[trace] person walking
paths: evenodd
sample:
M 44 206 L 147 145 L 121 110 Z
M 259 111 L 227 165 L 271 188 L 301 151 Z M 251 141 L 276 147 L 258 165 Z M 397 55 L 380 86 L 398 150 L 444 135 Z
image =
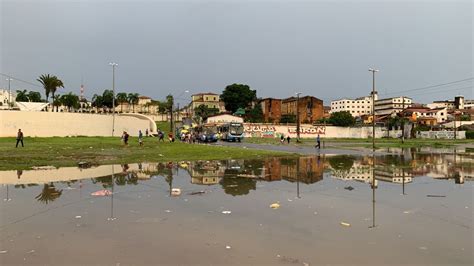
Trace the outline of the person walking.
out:
M 139 130 L 138 137 L 139 146 L 143 146 L 143 134 L 141 130 Z
M 317 145 L 314 147 L 320 149 L 321 148 L 320 139 L 320 135 L 318 134 L 316 139 Z
M 125 146 L 128 146 L 128 143 L 129 135 L 125 130 L 122 135 L 122 140 Z
M 280 138 L 280 143 L 283 144 L 284 144 L 284 138 L 285 140 L 283 133 Z
M 149 134 L 148 127 L 145 131 L 145 136 L 148 137 L 149 137 Z
M 290 140 L 291 140 L 290 136 L 288 135 L 286 139 L 287 139 L 287 143 L 290 144 Z
M 19 129 L 17 134 L 16 143 L 16 148 L 17 148 L 19 143 L 21 142 L 22 147 L 24 147 L 23 138 L 24 138 L 23 131 L 22 133 L 21 129 Z

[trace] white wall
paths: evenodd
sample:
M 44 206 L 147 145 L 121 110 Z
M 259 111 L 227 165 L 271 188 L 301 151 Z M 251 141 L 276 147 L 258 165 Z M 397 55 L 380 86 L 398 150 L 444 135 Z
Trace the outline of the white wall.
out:
M 76 136 L 112 136 L 112 115 L 77 113 L 43 112 L 11 111 L 0 111 L 0 137 L 11 137 L 16 136 L 18 129 L 22 129 L 26 137 Z M 156 125 L 153 120 L 144 115 L 136 114 L 116 114 L 115 119 L 115 136 L 121 136 L 123 131 L 127 131 L 130 135 L 134 136 L 138 135 L 138 130 L 144 130 L 148 128 L 152 133 L 156 131 Z

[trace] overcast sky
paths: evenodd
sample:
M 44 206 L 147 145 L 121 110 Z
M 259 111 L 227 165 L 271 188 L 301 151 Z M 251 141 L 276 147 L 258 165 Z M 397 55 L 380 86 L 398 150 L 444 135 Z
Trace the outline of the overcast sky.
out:
M 332 99 L 367 95 L 371 89 L 371 77 L 367 67 L 373 66 L 381 70 L 377 75 L 377 89 L 382 97 L 402 95 L 396 91 L 409 90 L 473 77 L 473 1 L 392 1 L 388 0 L 366 1 L 273 1 L 221 0 L 217 1 L 195 0 L 152 1 L 48 0 L 0 0 L 1 32 L 1 58 L 0 72 L 24 80 L 34 82 L 39 75 L 45 73 L 55 74 L 65 82 L 66 90 L 78 93 L 83 78 L 87 97 L 111 87 L 112 71 L 108 63 L 112 61 L 119 63 L 116 73 L 116 91 L 134 92 L 160 99 L 171 93 L 177 96 L 186 89 L 193 93 L 207 91 L 220 93 L 227 84 L 244 83 L 256 89 L 259 97 L 289 97 L 297 91 L 323 99 L 327 106 Z M 473 80 L 427 90 L 404 92 L 419 102 L 451 98 L 458 93 L 473 99 Z M 11 88 L 40 89 L 14 80 Z M 4 75 L 0 82 L 0 87 L 7 87 Z

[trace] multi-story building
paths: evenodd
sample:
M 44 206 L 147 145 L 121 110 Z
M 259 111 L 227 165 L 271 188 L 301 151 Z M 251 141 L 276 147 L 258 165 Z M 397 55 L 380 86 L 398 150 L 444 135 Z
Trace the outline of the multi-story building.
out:
M 474 109 L 474 100 L 465 100 L 464 96 L 458 95 L 460 96 L 455 96 L 454 100 L 433 101 L 433 103 L 426 105 L 430 108 L 447 108 L 449 112 L 450 111 L 456 109 Z
M 323 117 L 323 101 L 315 97 L 311 96 L 299 97 L 301 98 L 292 97 L 282 100 L 281 109 L 281 115 L 297 115 L 297 111 L 298 109 L 301 123 L 311 123 L 315 122 Z
M 261 105 L 264 117 L 264 121 L 267 123 L 271 123 L 273 122 L 277 123 L 280 121 L 281 117 L 281 113 L 282 99 L 266 98 L 261 100 L 260 101 L 260 105 Z
M 376 116 L 380 116 L 395 115 L 405 109 L 411 107 L 412 103 L 412 99 L 408 97 L 402 96 L 400 97 L 396 97 L 381 99 L 376 100 L 375 103 L 375 114 Z
M 358 117 L 366 115 L 372 115 L 372 95 L 369 96 L 367 96 L 354 99 L 345 98 L 331 102 L 331 109 L 330 113 L 345 111 L 349 112 L 354 117 Z M 378 95 L 376 91 L 374 98 L 377 102 L 378 99 Z
M 190 104 L 184 108 L 183 108 L 185 112 L 192 116 L 194 116 L 194 110 L 201 105 L 205 105 L 209 108 L 214 108 L 219 109 L 219 113 L 227 111 L 225 109 L 224 102 L 220 101 L 220 97 L 219 95 L 214 93 L 209 92 L 207 93 L 203 93 L 193 94 L 192 96 L 192 100 Z

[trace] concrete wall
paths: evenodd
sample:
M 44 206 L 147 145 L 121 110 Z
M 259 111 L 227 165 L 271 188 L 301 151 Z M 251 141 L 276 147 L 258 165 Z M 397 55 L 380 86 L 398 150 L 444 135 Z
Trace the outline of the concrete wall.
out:
M 16 136 L 18 129 L 22 129 L 26 137 L 40 137 L 63 136 L 112 136 L 112 115 L 98 114 L 74 113 L 38 112 L 16 111 L 0 111 L 0 137 L 11 137 Z M 146 116 L 138 114 L 116 114 L 115 119 L 115 136 L 121 136 L 123 131 L 127 131 L 130 135 L 134 136 L 138 135 L 138 130 L 144 130 L 148 128 L 152 133 L 156 131 L 156 125 L 152 119 Z

